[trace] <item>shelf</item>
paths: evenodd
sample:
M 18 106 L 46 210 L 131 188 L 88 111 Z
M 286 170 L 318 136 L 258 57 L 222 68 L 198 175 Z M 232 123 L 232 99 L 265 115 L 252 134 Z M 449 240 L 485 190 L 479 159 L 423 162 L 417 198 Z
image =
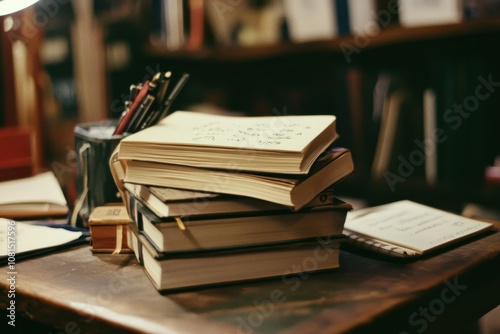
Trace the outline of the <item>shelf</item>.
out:
M 148 56 L 172 59 L 222 61 L 244 61 L 278 57 L 285 55 L 321 52 L 329 52 L 335 54 L 340 54 L 347 48 L 369 49 L 406 43 L 479 35 L 494 32 L 500 32 L 500 18 L 495 19 L 489 19 L 469 21 L 458 24 L 453 24 L 407 28 L 398 26 L 388 27 L 382 30 L 376 35 L 363 37 L 359 36 L 348 36 L 331 40 L 316 41 L 303 43 L 284 42 L 279 44 L 248 47 L 206 48 L 198 50 L 170 50 L 162 46 L 147 46 L 144 51 Z

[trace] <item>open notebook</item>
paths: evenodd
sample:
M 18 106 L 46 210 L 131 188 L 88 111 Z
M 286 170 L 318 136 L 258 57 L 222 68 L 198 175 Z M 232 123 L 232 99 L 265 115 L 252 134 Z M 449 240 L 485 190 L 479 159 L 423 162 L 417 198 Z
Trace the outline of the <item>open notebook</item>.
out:
M 426 206 L 412 201 L 405 200 L 384 205 L 353 211 L 348 214 L 344 227 L 343 234 L 347 236 L 350 244 L 388 255 L 399 257 L 410 257 L 423 255 L 436 249 L 454 243 L 492 228 L 492 224 L 471 219 Z

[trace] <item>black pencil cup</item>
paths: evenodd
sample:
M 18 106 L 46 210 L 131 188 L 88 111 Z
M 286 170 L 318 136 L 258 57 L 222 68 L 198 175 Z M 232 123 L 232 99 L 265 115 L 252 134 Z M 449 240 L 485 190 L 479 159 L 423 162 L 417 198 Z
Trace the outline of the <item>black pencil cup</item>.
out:
M 110 120 L 100 122 L 79 124 L 74 128 L 75 138 L 75 147 L 77 158 L 76 186 L 77 192 L 77 199 L 71 219 L 71 224 L 83 227 L 88 228 L 88 218 L 94 208 L 107 204 L 122 202 L 117 188 L 111 173 L 109 165 L 109 160 L 114 150 L 120 141 L 126 135 L 112 135 L 116 126 L 116 121 Z

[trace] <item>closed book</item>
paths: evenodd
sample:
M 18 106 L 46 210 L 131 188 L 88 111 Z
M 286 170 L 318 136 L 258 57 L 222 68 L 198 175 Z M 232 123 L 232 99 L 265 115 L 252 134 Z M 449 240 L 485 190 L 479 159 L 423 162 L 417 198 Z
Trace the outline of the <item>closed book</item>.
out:
M 338 31 L 339 35 L 347 35 L 351 33 L 350 23 L 349 16 L 349 7 L 348 0 L 335 0 L 335 5 L 336 19 L 338 27 Z
M 313 1 L 301 0 L 285 0 L 283 3 L 284 12 L 290 34 L 291 40 L 298 43 L 319 40 L 325 40 L 332 39 L 338 36 L 338 30 L 336 8 L 334 1 L 330 0 L 317 0 Z
M 92 251 L 96 253 L 112 253 L 114 254 L 130 252 L 132 250 L 128 247 L 127 240 L 127 232 L 128 226 L 132 221 L 128 215 L 127 211 L 124 205 L 109 205 L 97 207 L 93 210 L 89 217 L 89 229 L 91 237 L 92 247 Z
M 347 212 L 351 209 L 351 205 L 338 200 L 334 204 L 310 208 L 299 212 L 292 212 L 288 210 L 262 212 L 225 216 L 216 215 L 197 217 L 187 217 L 180 219 L 170 218 L 162 219 L 156 216 L 139 201 L 131 196 L 130 201 L 130 211 L 135 213 L 135 221 L 139 228 L 158 250 L 165 252 L 173 252 L 215 249 L 286 242 L 325 236 L 337 235 L 342 233 Z
M 236 44 L 235 36 L 235 32 L 240 24 L 242 19 L 243 14 L 248 8 L 246 1 L 239 1 L 236 6 L 228 2 L 228 4 L 216 1 L 204 1 L 204 5 L 206 13 L 206 18 L 209 29 L 213 32 L 216 46 L 228 47 Z
M 336 117 L 332 115 L 275 116 L 247 117 L 215 115 L 184 111 L 177 111 L 161 120 L 158 124 L 124 138 L 121 142 L 118 154 L 119 159 L 142 161 L 225 170 L 291 174 L 307 174 L 318 156 L 337 139 L 336 126 Z
M 408 1 L 398 0 L 399 10 L 399 21 L 402 26 L 407 27 L 426 26 L 431 25 L 460 23 L 464 18 L 462 3 L 462 0 L 436 0 L 432 1 L 422 0 L 414 0 Z
M 175 50 L 179 49 L 183 47 L 185 43 L 184 18 L 184 8 L 182 0 L 171 0 L 164 2 L 164 9 L 166 32 L 166 38 L 165 42 L 168 49 Z
M 380 28 L 377 19 L 377 7 L 376 0 L 348 0 L 349 24 L 350 30 L 353 35 L 367 35 L 374 34 L 378 32 Z
M 241 196 L 227 195 L 215 193 L 208 193 L 186 190 L 162 187 L 156 187 L 137 184 L 125 183 L 124 187 L 128 191 L 130 195 L 138 199 L 152 212 L 161 219 L 180 217 L 188 217 L 212 215 L 217 215 L 219 216 L 235 214 L 278 211 L 289 210 L 286 206 L 254 198 Z M 327 205 L 332 205 L 337 201 L 334 196 L 333 188 L 329 188 L 322 192 L 306 205 L 307 207 Z
M 302 208 L 321 192 L 350 174 L 354 169 L 351 153 L 347 148 L 331 148 L 326 151 L 316 160 L 308 175 L 254 174 L 183 166 L 168 164 L 132 160 L 126 162 L 126 169 L 125 182 L 158 186 L 228 194 L 251 197 L 287 206 L 295 210 Z
M 157 251 L 147 238 L 143 238 L 138 231 L 131 228 L 129 234 L 130 244 L 137 256 L 142 261 L 146 273 L 155 287 L 160 291 L 170 291 L 229 283 L 233 283 L 266 278 L 281 278 L 284 282 L 294 279 L 293 275 L 306 272 L 315 272 L 339 268 L 339 247 L 341 236 L 336 236 L 289 243 L 252 247 L 246 247 L 220 250 L 209 252 L 178 254 L 161 253 Z
M 194 50 L 199 49 L 203 46 L 204 32 L 205 19 L 204 6 L 204 0 L 189 0 L 189 36 L 187 42 L 187 48 Z

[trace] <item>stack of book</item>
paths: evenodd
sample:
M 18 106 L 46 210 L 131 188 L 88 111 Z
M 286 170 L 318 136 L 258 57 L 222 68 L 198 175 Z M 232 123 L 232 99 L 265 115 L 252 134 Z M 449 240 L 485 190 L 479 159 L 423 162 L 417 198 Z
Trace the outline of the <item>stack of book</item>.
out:
M 168 290 L 280 276 L 335 268 L 339 267 L 338 250 L 347 213 L 352 207 L 334 197 L 334 185 L 353 171 L 352 157 L 348 149 L 332 146 L 337 137 L 335 116 L 294 116 L 242 117 L 211 115 L 193 112 L 177 111 L 162 120 L 159 124 L 124 138 L 109 161 L 112 173 L 133 221 L 129 229 L 129 247 L 133 249 L 157 289 Z

